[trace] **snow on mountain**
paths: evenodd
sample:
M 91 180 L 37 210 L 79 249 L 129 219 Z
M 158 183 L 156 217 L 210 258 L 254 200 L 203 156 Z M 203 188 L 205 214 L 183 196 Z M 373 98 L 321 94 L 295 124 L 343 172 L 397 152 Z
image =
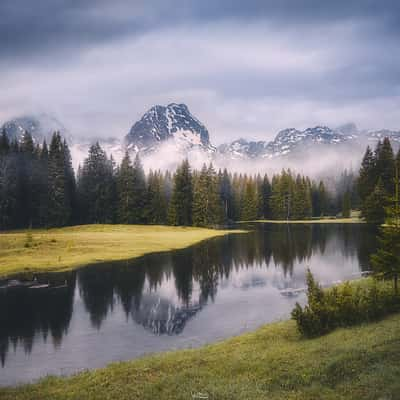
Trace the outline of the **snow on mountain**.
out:
M 318 126 L 300 131 L 294 128 L 285 129 L 281 131 L 276 135 L 275 139 L 269 142 L 261 141 L 256 142 L 243 139 L 236 140 L 230 143 L 220 145 L 218 149 L 220 153 L 232 159 L 243 159 L 266 158 L 268 159 L 292 155 L 297 157 L 302 154 L 309 155 L 311 151 L 330 150 L 335 150 L 338 146 L 355 147 L 360 148 L 360 152 L 370 142 L 376 142 L 388 136 L 395 144 L 400 142 L 400 131 L 381 130 L 377 131 L 359 131 L 354 123 L 349 123 L 334 129 L 324 126 Z
M 263 155 L 266 151 L 266 147 L 268 143 L 264 141 L 249 141 L 243 138 L 241 138 L 230 143 L 219 145 L 217 151 L 222 155 L 224 155 L 233 159 L 256 158 Z
M 89 147 L 97 141 L 106 152 L 108 156 L 112 156 L 118 164 L 127 150 L 131 153 L 140 153 L 146 168 L 174 169 L 183 158 L 188 158 L 194 168 L 200 168 L 203 163 L 213 161 L 219 167 L 224 167 L 229 165 L 231 169 L 236 169 L 247 161 L 264 163 L 273 160 L 282 159 L 286 164 L 290 163 L 295 167 L 311 160 L 319 159 L 320 164 L 326 163 L 327 157 L 337 154 L 341 154 L 337 162 L 342 162 L 345 154 L 348 159 L 357 154 L 362 154 L 367 144 L 373 147 L 378 140 L 389 137 L 396 152 L 400 145 L 400 132 L 386 129 L 371 131 L 360 131 L 354 123 L 348 123 L 332 129 L 326 126 L 318 126 L 301 130 L 290 128 L 281 130 L 272 141 L 254 141 L 242 138 L 214 147 L 210 141 L 209 133 L 204 124 L 192 115 L 185 104 L 172 103 L 166 106 L 158 105 L 154 106 L 143 115 L 141 119 L 134 123 L 128 134 L 122 140 L 117 137 L 107 138 L 91 138 L 72 136 L 62 123 L 54 117 L 47 114 L 40 114 L 36 116 L 23 116 L 9 120 L 2 125 L 9 137 L 20 140 L 25 130 L 29 131 L 36 143 L 40 143 L 45 139 L 49 142 L 54 131 L 59 131 L 66 139 L 70 147 L 74 168 L 78 167 L 87 156 Z
M 327 144 L 332 145 L 336 145 L 345 141 L 346 137 L 325 126 L 318 126 L 313 128 L 308 128 L 303 131 L 291 128 L 279 132 L 274 141 L 270 142 L 267 147 L 267 152 L 262 156 L 270 158 L 278 156 L 286 155 L 294 151 L 304 147 L 309 147 L 315 145 Z
M 40 114 L 36 115 L 27 115 L 18 117 L 5 122 L 0 129 L 5 130 L 10 139 L 22 140 L 21 139 L 25 131 L 29 131 L 35 143 L 42 143 L 45 138 L 48 143 L 50 140 L 52 135 L 55 131 L 59 131 L 64 138 L 69 142 L 71 139 L 69 132 L 61 122 L 53 116 L 46 114 Z
M 219 146 L 220 152 L 236 159 L 243 158 L 273 158 L 287 155 L 292 152 L 317 145 L 336 145 L 347 141 L 348 137 L 327 127 L 322 126 L 318 126 L 313 128 L 308 128 L 302 131 L 292 128 L 284 129 L 278 133 L 274 140 L 269 142 L 261 141 L 248 141 L 241 139 Z
M 191 114 L 188 108 L 185 104 L 180 104 L 172 103 L 166 106 L 157 105 L 153 107 L 143 115 L 141 119 L 134 124 L 125 139 L 125 142 L 129 150 L 146 154 L 156 151 L 160 145 L 168 141 L 173 143 L 179 151 L 185 151 L 196 148 L 212 153 L 216 150 L 210 143 L 209 134 L 205 126 L 196 118 Z
M 369 141 L 375 141 L 382 140 L 386 137 L 387 137 L 392 141 L 390 142 L 395 142 L 400 143 L 400 131 L 394 131 L 386 129 L 382 129 L 382 130 L 375 131 L 371 131 L 367 132 L 367 137 Z

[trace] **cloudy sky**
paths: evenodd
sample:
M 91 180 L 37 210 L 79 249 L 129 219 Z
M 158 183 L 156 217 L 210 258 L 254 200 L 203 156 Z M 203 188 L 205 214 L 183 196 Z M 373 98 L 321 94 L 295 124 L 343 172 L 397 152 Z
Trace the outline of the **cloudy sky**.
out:
M 289 127 L 305 128 L 319 124 L 334 126 L 353 121 L 361 128 L 400 128 L 400 1 L 344 0 L 331 1 L 281 0 L 180 0 L 111 0 L 0 0 L 0 121 L 26 113 L 48 113 L 56 115 L 73 133 L 88 136 L 124 136 L 134 122 L 152 105 L 183 101 L 208 128 L 213 142 L 217 144 L 235 138 L 271 139 L 278 130 Z

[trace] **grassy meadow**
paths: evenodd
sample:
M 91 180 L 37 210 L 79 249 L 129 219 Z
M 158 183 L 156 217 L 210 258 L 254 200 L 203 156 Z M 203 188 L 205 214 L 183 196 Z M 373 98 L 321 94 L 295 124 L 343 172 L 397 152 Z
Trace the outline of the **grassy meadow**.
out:
M 130 259 L 154 252 L 159 252 L 184 248 L 206 239 L 239 231 L 218 230 L 199 228 L 146 225 L 85 225 L 80 226 L 42 230 L 27 230 L 4 232 L 0 233 L 0 276 L 4 276 L 22 272 L 58 271 L 73 269 L 88 264 L 99 262 Z

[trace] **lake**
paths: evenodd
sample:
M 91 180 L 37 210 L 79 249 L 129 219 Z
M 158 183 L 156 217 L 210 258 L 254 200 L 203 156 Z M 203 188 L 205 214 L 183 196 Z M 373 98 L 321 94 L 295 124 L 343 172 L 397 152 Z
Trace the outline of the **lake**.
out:
M 113 361 L 134 359 L 148 353 L 200 346 L 252 330 L 265 323 L 288 318 L 296 301 L 304 304 L 305 294 L 300 291 L 288 296 L 287 290 L 305 288 L 305 272 L 309 267 L 320 282 L 327 285 L 344 280 L 358 278 L 362 270 L 370 270 L 369 257 L 376 247 L 376 233 L 365 224 L 260 224 L 245 226 L 253 231 L 247 234 L 236 234 L 209 240 L 183 250 L 151 255 L 131 261 L 109 263 L 85 267 L 72 272 L 35 275 L 38 283 L 46 284 L 41 288 L 18 287 L 0 289 L 0 385 L 12 385 L 33 381 L 49 374 L 70 374 L 86 369 L 102 367 Z M 27 276 L 20 275 L 19 279 L 33 279 L 33 275 Z

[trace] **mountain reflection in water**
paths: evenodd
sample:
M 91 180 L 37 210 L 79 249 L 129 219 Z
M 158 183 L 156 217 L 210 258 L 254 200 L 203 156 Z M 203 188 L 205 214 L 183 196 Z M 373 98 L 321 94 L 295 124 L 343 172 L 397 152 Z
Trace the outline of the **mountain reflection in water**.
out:
M 296 300 L 304 301 L 304 294 L 295 299 L 284 298 L 279 291 L 304 287 L 306 267 L 310 267 L 320 281 L 326 283 L 350 278 L 362 270 L 369 270 L 369 257 L 376 247 L 375 232 L 365 225 L 338 224 L 320 225 L 288 225 L 259 224 L 252 226 L 255 230 L 247 234 L 236 234 L 207 241 L 184 250 L 151 255 L 135 260 L 91 266 L 72 272 L 37 275 L 38 283 L 50 283 L 49 288 L 32 290 L 27 287 L 0 288 L 0 358 L 2 366 L 0 384 L 12 384 L 37 378 L 48 373 L 70 373 L 82 368 L 98 367 L 114 360 L 133 358 L 145 353 L 192 346 L 231 336 L 278 318 L 287 316 Z M 15 278 L 22 280 L 32 280 L 33 276 L 22 275 Z M 0 282 L 1 287 L 8 282 Z

